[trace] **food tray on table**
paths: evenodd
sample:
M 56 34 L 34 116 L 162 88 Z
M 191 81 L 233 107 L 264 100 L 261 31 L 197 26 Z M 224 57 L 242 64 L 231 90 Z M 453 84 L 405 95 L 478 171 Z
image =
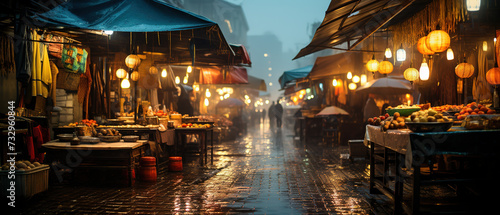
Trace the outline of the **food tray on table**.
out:
M 122 136 L 120 135 L 116 135 L 118 136 L 102 136 L 98 138 L 103 142 L 118 142 L 120 141 Z
M 418 111 L 421 109 L 419 108 L 393 108 L 389 109 L 386 109 L 386 112 L 391 116 L 393 116 L 395 112 L 397 112 L 402 116 L 408 116 L 412 114 L 413 112 Z
M 60 142 L 68 142 L 72 140 L 74 136 L 73 134 L 61 134 L 57 135 L 57 136 Z
M 414 132 L 441 132 L 449 130 L 452 126 L 454 122 L 407 122 L 405 123 L 407 127 L 407 128 Z
M 136 142 L 139 138 L 139 136 L 135 135 L 126 135 L 128 136 L 123 136 L 122 139 L 126 142 Z

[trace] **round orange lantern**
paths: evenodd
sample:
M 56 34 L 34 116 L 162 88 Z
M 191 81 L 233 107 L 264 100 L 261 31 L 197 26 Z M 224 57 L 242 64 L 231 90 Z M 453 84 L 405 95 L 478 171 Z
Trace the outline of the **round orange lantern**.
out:
M 393 66 L 391 62 L 387 61 L 384 61 L 380 62 L 378 70 L 380 73 L 385 75 L 391 73 L 393 70 Z
M 139 64 L 140 64 L 141 60 L 138 55 L 132 54 L 130 55 L 128 55 L 125 60 L 125 64 L 128 65 L 126 66 L 132 69 L 136 68 Z
M 419 71 L 415 68 L 409 68 L 404 71 L 404 78 L 409 81 L 412 82 L 418 79 L 419 77 Z
M 427 48 L 434 52 L 442 52 L 447 50 L 450 45 L 450 38 L 449 34 L 445 31 L 441 30 L 435 30 L 431 32 L 426 36 L 425 44 Z
M 126 77 L 127 73 L 124 69 L 121 68 L 117 70 L 116 73 L 117 78 L 118 78 L 122 79 Z
M 139 78 L 139 72 L 137 71 L 133 71 L 130 76 L 131 80 L 133 81 L 137 81 Z
M 494 85 L 499 85 L 500 83 L 500 68 L 497 66 L 489 70 L 488 71 L 486 74 L 486 80 L 487 80 L 489 84 Z
M 158 70 L 155 66 L 151 66 L 149 69 L 149 74 L 154 75 L 158 74 Z
M 429 49 L 426 45 L 426 37 L 423 37 L 419 39 L 417 43 L 417 49 L 421 54 L 428 55 L 433 55 L 434 53 L 433 51 Z
M 464 62 L 457 65 L 455 69 L 455 72 L 458 77 L 463 78 L 468 78 L 472 76 L 474 72 L 474 66 L 468 63 Z
M 375 59 L 374 54 L 371 60 L 367 62 L 366 67 L 367 70 L 371 72 L 375 72 L 378 71 L 379 67 L 379 62 L 376 60 Z

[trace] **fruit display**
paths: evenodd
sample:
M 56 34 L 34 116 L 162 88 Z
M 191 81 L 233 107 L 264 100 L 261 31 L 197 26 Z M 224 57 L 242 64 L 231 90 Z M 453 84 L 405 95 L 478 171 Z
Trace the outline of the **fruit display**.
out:
M 38 162 L 35 162 L 31 163 L 30 161 L 26 160 L 22 160 L 20 161 L 16 161 L 15 164 L 15 169 L 19 171 L 23 171 L 39 167 L 42 165 Z M 4 163 L 1 168 L 3 170 L 9 170 L 10 168 L 10 163 Z
M 493 129 L 500 129 L 500 115 L 496 114 L 492 114 L 486 115 L 480 114 L 482 115 L 469 115 L 463 120 L 462 127 L 463 127 L 468 130 L 474 130 Z
M 121 136 L 121 135 L 117 130 L 110 128 L 112 129 L 101 129 L 97 135 L 98 137 L 109 136 Z
M 464 120 L 468 115 L 495 114 L 496 112 L 495 110 L 491 109 L 490 109 L 484 105 L 480 104 L 475 103 L 477 102 L 473 102 L 466 105 L 461 108 L 460 112 L 454 114 L 457 118 L 457 120 Z
M 209 124 L 193 123 L 183 123 L 180 125 L 176 127 L 179 128 L 209 128 L 212 126 Z
M 412 113 L 406 120 L 406 122 L 453 122 L 453 118 L 443 115 L 443 113 L 435 110 L 433 109 L 429 109 L 427 110 L 423 110 Z
M 384 131 L 388 130 L 389 129 L 401 129 L 406 128 L 405 123 L 405 119 L 406 117 L 400 115 L 399 112 L 395 112 L 392 117 L 388 117 L 383 121 L 381 122 L 381 126 Z
M 378 117 L 369 118 L 367 122 L 369 122 L 367 123 L 371 125 L 375 125 L 377 126 L 382 124 L 380 123 L 386 119 L 386 118 L 390 117 L 390 115 L 386 113 L 385 115 L 382 115 Z
M 93 127 L 97 127 L 98 125 L 95 120 L 89 119 L 91 120 L 87 119 L 84 119 L 79 122 L 70 123 L 67 125 L 62 127 L 69 127 L 84 126 Z

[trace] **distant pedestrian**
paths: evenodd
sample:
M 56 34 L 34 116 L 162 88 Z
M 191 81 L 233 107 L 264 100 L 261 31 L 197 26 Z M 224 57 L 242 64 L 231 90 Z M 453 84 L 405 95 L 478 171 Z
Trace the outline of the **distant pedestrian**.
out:
M 281 128 L 282 126 L 282 122 L 283 108 L 279 101 L 279 99 L 278 98 L 277 103 L 274 107 L 274 113 L 276 118 L 276 122 L 277 128 Z
M 266 109 L 262 109 L 261 117 L 262 119 L 262 123 L 266 122 L 265 121 L 266 115 Z
M 275 116 L 274 112 L 275 106 L 275 102 L 272 102 L 272 103 L 269 108 L 268 111 L 269 124 L 271 129 L 274 128 L 275 120 Z

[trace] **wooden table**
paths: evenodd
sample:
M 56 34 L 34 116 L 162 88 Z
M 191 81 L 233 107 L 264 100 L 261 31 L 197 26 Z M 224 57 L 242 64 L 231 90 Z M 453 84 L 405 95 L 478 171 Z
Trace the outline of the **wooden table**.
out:
M 42 146 L 46 152 L 47 163 L 51 164 L 57 174 L 57 169 L 67 169 L 74 170 L 80 168 L 119 168 L 128 169 L 129 185 L 132 185 L 134 168 L 139 162 L 140 157 L 143 155 L 143 145 L 147 142 L 142 140 L 135 142 L 114 142 L 108 143 L 102 142 L 95 144 L 88 144 L 72 145 L 68 142 L 61 142 L 54 140 L 43 144 Z M 56 175 L 60 181 L 62 179 L 62 175 Z
M 407 129 L 390 130 L 383 132 L 379 126 L 375 126 L 367 125 L 365 138 L 370 146 L 370 192 L 375 193 L 379 191 L 394 199 L 395 214 L 400 214 L 403 210 L 409 214 L 420 214 L 421 195 L 420 191 L 422 185 L 438 184 L 475 183 L 483 183 L 494 180 L 493 174 L 487 173 L 483 175 L 473 175 L 460 173 L 452 177 L 448 174 L 446 178 L 439 178 L 439 174 L 433 168 L 432 159 L 437 155 L 457 155 L 465 157 L 473 157 L 487 160 L 494 169 L 490 169 L 491 173 L 498 169 L 498 156 L 500 152 L 500 145 L 497 140 L 500 135 L 500 130 L 466 130 L 460 127 L 452 127 L 449 131 L 420 133 L 414 133 Z M 409 177 L 413 183 L 411 186 L 411 202 L 407 203 L 403 202 L 403 187 L 406 177 L 402 168 L 413 169 L 413 173 Z M 429 172 L 435 176 L 423 178 L 421 172 L 421 166 L 429 166 Z M 376 165 L 381 164 L 383 167 L 381 173 L 376 172 Z M 395 172 L 391 175 L 390 166 L 395 167 Z M 376 150 L 377 147 L 384 150 Z M 393 182 L 393 186 L 388 185 Z
M 208 159 L 207 151 L 207 147 L 208 143 L 207 134 L 210 134 L 211 154 L 211 163 L 213 166 L 213 129 L 212 127 L 210 128 L 175 128 L 175 133 L 177 138 L 174 145 L 175 150 L 174 148 L 176 154 L 178 154 L 178 146 L 185 143 L 184 142 L 182 136 L 190 134 L 198 135 L 200 139 L 199 142 L 200 142 L 199 146 L 200 156 L 200 165 L 203 166 L 207 163 L 207 157 Z

